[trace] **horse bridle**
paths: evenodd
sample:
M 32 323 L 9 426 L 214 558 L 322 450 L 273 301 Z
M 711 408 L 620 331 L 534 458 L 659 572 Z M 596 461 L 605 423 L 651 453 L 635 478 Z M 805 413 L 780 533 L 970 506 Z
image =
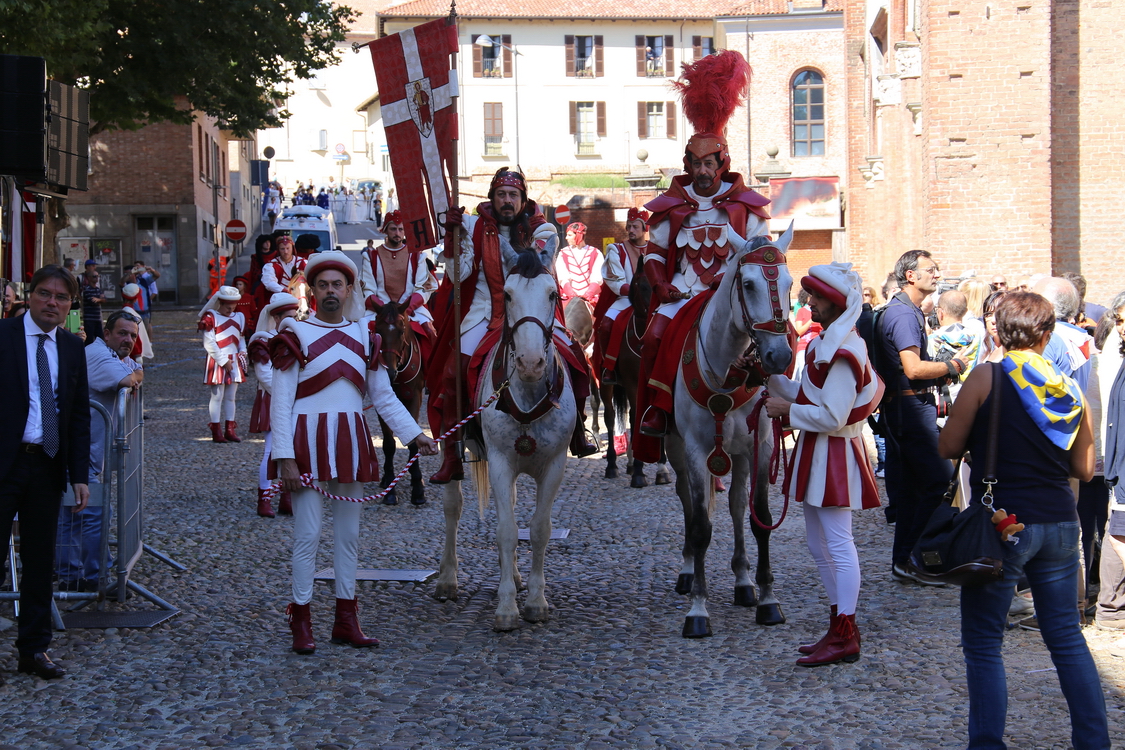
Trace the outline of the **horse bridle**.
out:
M 549 348 L 552 336 L 551 328 L 541 320 L 533 316 L 525 316 L 509 326 L 505 320 L 505 327 L 503 338 L 510 349 L 514 352 L 515 348 L 514 335 L 517 329 L 522 325 L 526 323 L 534 323 L 540 328 L 544 335 L 544 344 L 543 349 L 545 356 Z
M 786 264 L 786 255 L 774 245 L 764 245 L 741 257 L 737 265 L 756 265 L 760 267 L 766 280 L 772 309 L 772 318 L 766 321 L 755 323 L 749 313 L 744 286 L 739 278 L 736 282 L 744 327 L 749 334 L 756 330 L 773 335 L 788 335 L 788 318 L 781 304 L 779 288 L 780 268 Z

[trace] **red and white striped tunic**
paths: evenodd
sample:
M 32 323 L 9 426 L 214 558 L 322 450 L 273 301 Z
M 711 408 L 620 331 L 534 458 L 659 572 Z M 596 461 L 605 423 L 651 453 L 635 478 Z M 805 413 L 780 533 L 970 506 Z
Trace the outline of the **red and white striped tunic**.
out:
M 805 354 L 806 366 L 799 383 L 782 376 L 771 376 L 768 386 L 775 394 L 793 402 L 789 419 L 791 425 L 800 430 L 787 492 L 791 498 L 818 507 L 843 507 L 855 510 L 879 507 L 880 501 L 869 457 L 861 435 L 863 422 L 879 406 L 885 387 L 869 363 L 865 341 L 852 329 L 830 361 L 817 364 L 815 360 L 816 347 L 824 340 L 819 337 L 810 342 Z
M 338 324 L 325 323 L 314 317 L 302 322 L 291 319 L 284 320 L 270 345 L 274 368 L 272 374 L 270 420 L 273 437 L 272 459 L 294 458 L 302 474 L 310 472 L 317 481 L 336 480 L 341 483 L 374 481 L 379 478 L 378 463 L 363 411 L 364 396 L 368 393 L 376 411 L 405 443 L 423 431 L 395 396 L 385 370 L 372 355 L 367 324 L 345 321 Z M 270 477 L 275 478 L 276 467 L 271 460 Z
M 242 333 L 245 327 L 245 318 L 241 312 L 235 312 L 229 317 L 223 315 L 214 310 L 208 310 L 200 320 L 198 326 L 203 333 L 203 345 L 208 355 L 205 374 L 205 385 L 222 385 L 226 383 L 242 383 L 246 380 L 245 358 L 238 355 L 246 352 L 246 344 Z M 232 358 L 235 364 L 230 373 L 225 370 L 225 366 Z

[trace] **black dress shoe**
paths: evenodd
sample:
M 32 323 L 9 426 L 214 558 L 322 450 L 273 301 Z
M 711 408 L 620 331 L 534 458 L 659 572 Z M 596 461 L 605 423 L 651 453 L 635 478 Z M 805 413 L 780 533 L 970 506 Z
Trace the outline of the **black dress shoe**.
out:
M 66 670 L 56 665 L 46 653 L 37 653 L 29 656 L 20 656 L 18 662 L 18 672 L 23 673 L 34 674 L 41 678 L 46 680 L 60 678 L 66 675 Z

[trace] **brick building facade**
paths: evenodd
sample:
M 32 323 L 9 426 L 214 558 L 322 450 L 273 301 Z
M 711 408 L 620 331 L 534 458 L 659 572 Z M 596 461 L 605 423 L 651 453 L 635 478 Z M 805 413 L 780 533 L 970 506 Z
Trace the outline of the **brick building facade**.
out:
M 1119 146 L 1125 127 L 1110 111 L 1114 38 L 1109 8 L 1093 0 L 1003 0 L 986 4 L 923 0 L 847 0 L 845 7 L 849 169 L 862 178 L 850 180 L 847 192 L 847 254 L 868 280 L 881 281 L 901 253 L 911 248 L 928 248 L 949 277 L 972 271 L 986 278 L 1003 272 L 1012 283 L 1036 273 L 1081 272 L 1088 278 L 1090 299 L 1105 302 L 1125 285 L 1125 276 L 1114 263 L 1125 243 L 1114 229 L 1111 192 L 1125 172 L 1125 154 Z
M 163 301 L 193 304 L 203 298 L 208 289 L 207 264 L 215 251 L 216 225 L 222 253 L 229 255 L 233 248 L 222 238 L 222 227 L 234 215 L 248 222 L 252 237 L 257 228 L 260 209 L 255 195 L 248 198 L 241 186 L 249 184 L 249 161 L 241 156 L 255 153 L 254 147 L 232 149 L 238 158 L 231 160 L 233 136 L 220 130 L 213 119 L 200 116 L 191 125 L 156 123 L 134 131 L 108 131 L 91 138 L 91 171 L 88 192 L 73 192 L 66 202 L 71 224 L 56 239 L 61 256 L 77 258 L 79 267 L 85 258 L 97 258 L 110 299 L 120 299 L 116 286 L 124 268 L 139 259 L 162 272 L 158 283 Z M 231 195 L 231 169 L 238 171 L 238 193 Z

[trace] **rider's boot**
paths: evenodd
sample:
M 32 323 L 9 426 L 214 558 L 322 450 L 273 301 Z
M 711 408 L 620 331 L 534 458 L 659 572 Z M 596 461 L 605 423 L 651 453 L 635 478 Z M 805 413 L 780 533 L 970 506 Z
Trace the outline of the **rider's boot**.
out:
M 572 342 L 569 347 L 576 361 L 586 364 L 581 370 L 572 366 L 570 370 L 571 380 L 576 407 L 576 424 L 570 443 L 569 449 L 575 457 L 584 457 L 598 452 L 598 447 L 587 440 L 585 426 L 585 409 L 590 390 L 590 378 L 588 370 L 588 361 L 583 350 L 576 342 Z
M 797 660 L 799 666 L 812 667 L 836 663 L 841 661 L 849 663 L 857 661 L 860 655 L 860 643 L 859 634 L 855 624 L 855 614 L 838 616 L 825 641 L 821 643 L 816 651 Z
M 605 361 L 605 355 L 609 347 L 614 320 L 604 316 L 599 323 L 596 333 L 596 345 L 602 356 L 603 364 Z M 604 366 L 600 374 L 600 380 L 602 384 L 609 385 L 616 384 L 616 379 L 615 368 Z

